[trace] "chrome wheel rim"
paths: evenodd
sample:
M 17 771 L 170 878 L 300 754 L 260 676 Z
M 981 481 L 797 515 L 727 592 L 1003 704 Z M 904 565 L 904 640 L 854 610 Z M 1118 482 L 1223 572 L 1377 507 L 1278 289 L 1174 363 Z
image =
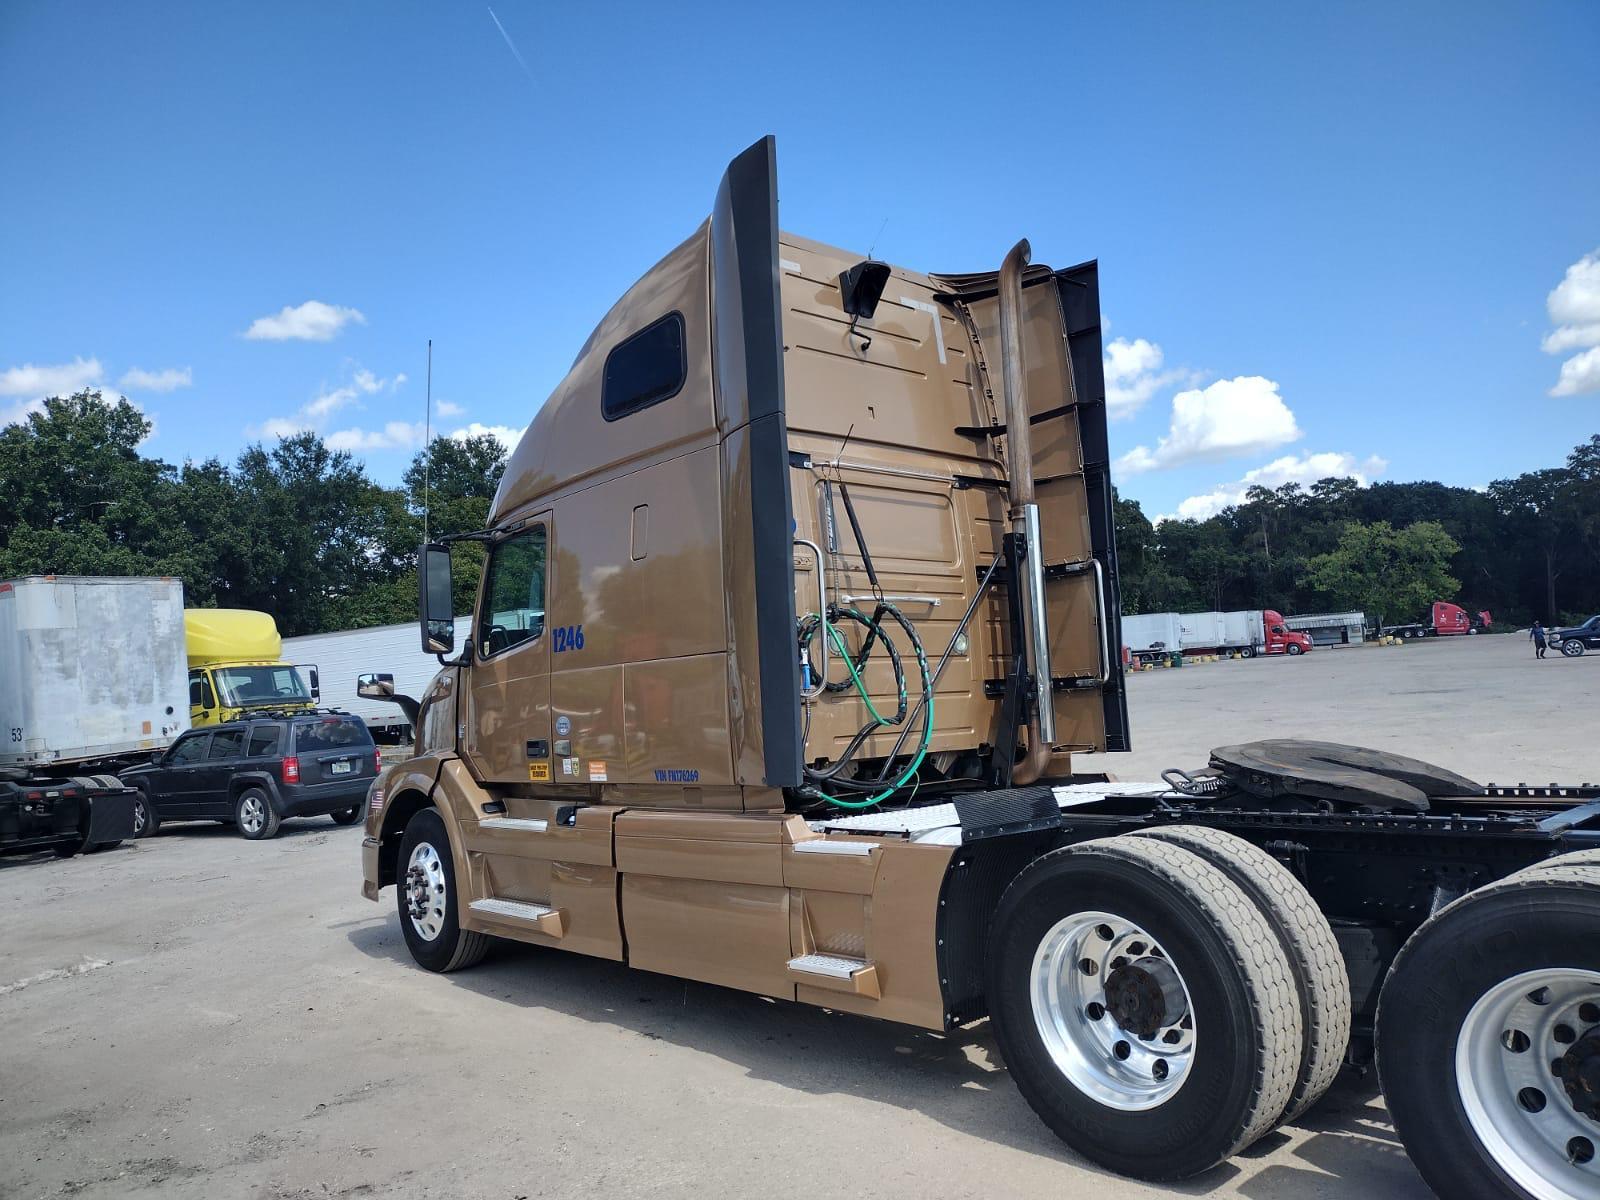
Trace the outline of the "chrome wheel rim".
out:
M 428 941 L 436 939 L 443 930 L 447 900 L 446 879 L 441 855 L 431 843 L 421 842 L 413 849 L 408 863 L 405 885 L 406 910 L 412 927 L 419 936 Z
M 1192 1066 L 1196 1039 L 1189 990 L 1176 966 L 1155 938 L 1135 923 L 1112 913 L 1086 910 L 1059 921 L 1041 938 L 1030 973 L 1030 997 L 1037 1030 L 1055 1065 L 1078 1090 L 1102 1104 L 1124 1111 L 1148 1110 L 1165 1103 L 1182 1087 Z
M 148 823 L 148 816 L 145 802 L 141 799 L 136 799 L 133 812 L 134 824 L 134 834 L 135 838 L 142 836 Z
M 1469 1011 L 1458 1036 L 1455 1059 L 1457 1090 L 1471 1126 L 1487 1152 L 1516 1184 L 1538 1200 L 1590 1200 L 1600 1193 L 1600 1112 L 1592 1088 L 1586 1091 L 1582 1079 L 1592 1084 L 1600 1066 L 1600 972 L 1575 968 L 1552 968 L 1522 973 L 1491 988 Z
M 265 823 L 265 811 L 263 803 L 260 798 L 252 795 L 244 798 L 241 803 L 240 810 L 240 824 L 248 832 L 252 834 L 260 832 Z

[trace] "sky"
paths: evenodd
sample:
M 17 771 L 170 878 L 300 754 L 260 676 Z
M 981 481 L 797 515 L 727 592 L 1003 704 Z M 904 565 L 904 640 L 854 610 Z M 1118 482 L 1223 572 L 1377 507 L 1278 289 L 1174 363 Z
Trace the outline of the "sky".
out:
M 777 135 L 782 227 L 921 271 L 993 270 L 1018 236 L 1030 237 L 1037 262 L 1100 260 L 1115 482 L 1152 516 L 1208 516 L 1256 482 L 1437 479 L 1467 487 L 1553 464 L 1600 427 L 1600 3 L 1122 4 L 550 4 L 527 0 L 241 4 L 7 2 L 0 10 L 0 423 L 16 420 L 43 396 L 95 384 L 138 403 L 156 426 L 145 451 L 170 461 L 235 456 L 244 445 L 311 428 L 393 483 L 422 441 L 427 339 L 433 340 L 434 432 L 492 430 L 514 441 L 613 300 L 706 217 L 726 161 L 763 134 Z

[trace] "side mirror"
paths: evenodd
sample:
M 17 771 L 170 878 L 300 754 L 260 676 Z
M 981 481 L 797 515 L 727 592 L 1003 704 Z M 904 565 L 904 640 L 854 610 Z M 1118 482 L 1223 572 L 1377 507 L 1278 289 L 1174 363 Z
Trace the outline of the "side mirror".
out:
M 425 653 L 446 654 L 455 648 L 452 591 L 451 553 L 448 545 L 424 544 L 419 551 L 419 614 L 422 648 Z
M 315 701 L 320 699 L 320 690 L 319 673 L 316 666 L 311 666 L 308 670 L 309 689 L 312 700 Z
M 392 674 L 373 674 L 369 673 L 358 676 L 357 685 L 357 695 L 365 699 L 388 700 L 394 696 L 394 680 Z

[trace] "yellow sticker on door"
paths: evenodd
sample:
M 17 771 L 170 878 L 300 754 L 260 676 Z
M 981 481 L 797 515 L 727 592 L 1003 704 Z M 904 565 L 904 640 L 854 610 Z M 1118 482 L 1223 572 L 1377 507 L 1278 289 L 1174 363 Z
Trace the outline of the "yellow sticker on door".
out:
M 590 782 L 607 782 L 607 766 L 605 762 L 592 761 L 589 768 L 590 778 Z
M 550 764 L 546 762 L 530 762 L 528 766 L 528 777 L 531 782 L 547 782 L 551 779 Z

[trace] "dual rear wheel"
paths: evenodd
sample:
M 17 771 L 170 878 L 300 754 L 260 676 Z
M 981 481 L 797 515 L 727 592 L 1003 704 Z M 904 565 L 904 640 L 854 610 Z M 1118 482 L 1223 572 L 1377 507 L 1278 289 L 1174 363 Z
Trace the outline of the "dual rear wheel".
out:
M 1056 1133 L 1082 1154 L 1120 1173 L 1151 1179 L 1181 1179 L 1212 1167 L 1311 1106 L 1333 1080 L 1349 1036 L 1349 993 L 1343 962 L 1325 918 L 1290 873 L 1249 843 L 1217 831 L 1176 827 L 1080 844 L 1043 856 L 1021 872 L 1005 892 L 995 915 L 989 974 L 989 1002 L 1002 1052 L 1024 1098 Z

